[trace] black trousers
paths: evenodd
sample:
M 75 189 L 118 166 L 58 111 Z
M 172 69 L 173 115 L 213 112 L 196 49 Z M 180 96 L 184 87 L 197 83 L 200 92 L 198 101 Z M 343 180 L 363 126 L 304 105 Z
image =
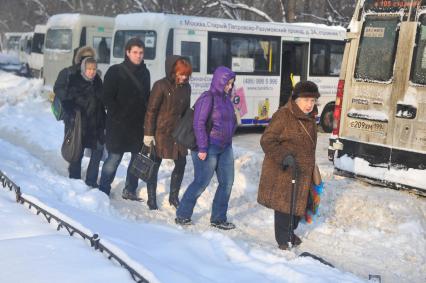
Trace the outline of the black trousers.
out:
M 275 237 L 278 244 L 279 245 L 286 243 L 288 243 L 290 239 L 290 222 L 291 218 L 290 214 L 284 213 L 278 211 L 274 211 L 274 217 Z M 292 233 L 294 233 L 294 231 L 297 227 L 300 220 L 300 216 L 293 216 L 293 228 L 291 232 Z
M 170 190 L 171 191 L 180 189 L 181 184 L 183 179 L 186 165 L 186 156 L 184 156 L 178 155 L 178 159 L 173 161 L 175 165 L 171 175 Z M 150 179 L 147 183 L 148 190 L 152 190 L 156 191 L 158 177 L 158 173 L 160 165 L 162 161 L 162 159 L 156 156 L 155 160 L 157 164 L 154 169 L 153 175 L 152 175 Z

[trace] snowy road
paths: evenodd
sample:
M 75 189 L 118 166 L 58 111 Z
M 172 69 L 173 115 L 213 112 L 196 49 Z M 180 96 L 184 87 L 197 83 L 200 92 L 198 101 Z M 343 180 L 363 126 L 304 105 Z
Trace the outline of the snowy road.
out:
M 238 228 L 224 233 L 209 226 L 210 208 L 217 182 L 213 182 L 199 200 L 193 218 L 195 225 L 184 230 L 174 224 L 174 209 L 168 205 L 168 185 L 173 163 L 168 161 L 163 162 L 159 176 L 158 195 L 159 211 L 149 211 L 145 203 L 124 202 L 120 196 L 123 187 L 129 156 L 125 157 L 119 168 L 113 187 L 111 201 L 97 190 L 89 190 L 82 181 L 66 179 L 66 163 L 61 159 L 59 150 L 63 131 L 62 124 L 55 121 L 45 100 L 38 96 L 40 86 L 37 80 L 14 79 L 14 83 L 9 83 L 8 74 L 0 73 L 0 119 L 0 170 L 4 171 L 28 193 L 76 220 L 86 227 L 98 232 L 121 249 L 142 271 L 151 270 L 151 281 L 174 282 L 358 282 L 368 279 L 368 274 L 380 274 L 383 282 L 426 282 L 426 200 L 407 193 L 372 186 L 355 180 L 332 175 L 333 168 L 327 159 L 328 136 L 320 133 L 317 154 L 317 159 L 327 185 L 320 209 L 321 215 L 313 225 L 300 225 L 296 233 L 302 237 L 303 243 L 295 252 L 284 252 L 277 249 L 273 234 L 273 212 L 256 204 L 257 188 L 263 155 L 259 145 L 260 132 L 238 134 L 235 139 L 236 177 L 230 203 L 229 218 Z M 321 256 L 335 265 L 337 269 L 331 269 L 309 259 L 296 258 L 296 254 L 305 250 Z M 183 191 L 190 182 L 193 172 L 192 163 L 189 159 L 183 185 Z M 146 185 L 140 182 L 140 195 L 146 200 Z M 227 274 L 227 280 L 217 274 Z

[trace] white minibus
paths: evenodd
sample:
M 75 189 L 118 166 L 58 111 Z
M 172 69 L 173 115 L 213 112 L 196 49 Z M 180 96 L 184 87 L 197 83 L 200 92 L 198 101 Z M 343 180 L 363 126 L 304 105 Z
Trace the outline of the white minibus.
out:
M 52 89 L 54 83 L 60 70 L 64 68 L 72 65 L 74 55 L 78 48 L 85 46 L 92 46 L 97 52 L 98 67 L 104 74 L 109 65 L 109 49 L 111 45 L 111 37 L 114 24 L 114 18 L 79 14 L 59 14 L 50 17 L 47 23 L 47 29 L 44 52 L 43 77 L 45 81 L 45 85 L 48 90 Z
M 319 102 L 320 122 L 327 131 L 331 131 L 335 94 L 344 46 L 345 29 L 340 27 L 329 27 L 324 25 L 304 24 L 293 24 L 245 21 L 154 13 L 118 14 L 115 22 L 111 60 L 111 64 L 123 61 L 125 42 L 132 37 L 140 37 L 145 43 L 145 62 L 151 73 L 152 82 L 165 76 L 164 63 L 167 55 L 174 54 L 185 56 L 192 62 L 193 74 L 190 81 L 192 88 L 193 100 L 209 87 L 212 74 L 216 67 L 222 65 L 229 67 L 237 74 L 233 100 L 240 112 L 243 126 L 258 125 L 266 125 L 275 111 L 289 99 L 293 84 L 299 80 L 311 80 L 318 84 L 322 96 Z
M 406 188 L 426 196 L 426 1 L 411 0 L 399 1 L 359 0 L 354 15 L 349 26 L 337 94 L 335 112 L 335 123 L 329 149 L 329 159 L 333 160 L 337 173 L 359 177 L 376 183 L 395 188 Z
M 46 25 L 36 25 L 34 31 L 31 46 L 31 53 L 28 59 L 28 64 L 30 68 L 32 76 L 36 78 L 42 78 L 43 68 L 43 59 L 44 43 L 46 31 Z

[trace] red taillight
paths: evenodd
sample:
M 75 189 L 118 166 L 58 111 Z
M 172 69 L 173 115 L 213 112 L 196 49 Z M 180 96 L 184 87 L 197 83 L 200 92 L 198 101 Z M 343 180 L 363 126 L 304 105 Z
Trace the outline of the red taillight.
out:
M 335 105 L 335 107 L 333 115 L 334 120 L 333 121 L 333 135 L 338 136 L 340 128 L 340 122 L 342 107 L 345 80 L 339 80 L 337 90 Z

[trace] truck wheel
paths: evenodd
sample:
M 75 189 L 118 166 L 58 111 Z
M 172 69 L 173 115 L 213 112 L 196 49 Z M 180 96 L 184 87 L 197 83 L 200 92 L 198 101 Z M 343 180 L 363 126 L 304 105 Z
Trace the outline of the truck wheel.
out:
M 333 117 L 334 107 L 334 103 L 332 103 L 327 105 L 326 105 L 323 110 L 320 119 L 320 123 L 322 128 L 324 132 L 329 133 L 331 133 L 333 129 L 333 123 L 334 119 Z

